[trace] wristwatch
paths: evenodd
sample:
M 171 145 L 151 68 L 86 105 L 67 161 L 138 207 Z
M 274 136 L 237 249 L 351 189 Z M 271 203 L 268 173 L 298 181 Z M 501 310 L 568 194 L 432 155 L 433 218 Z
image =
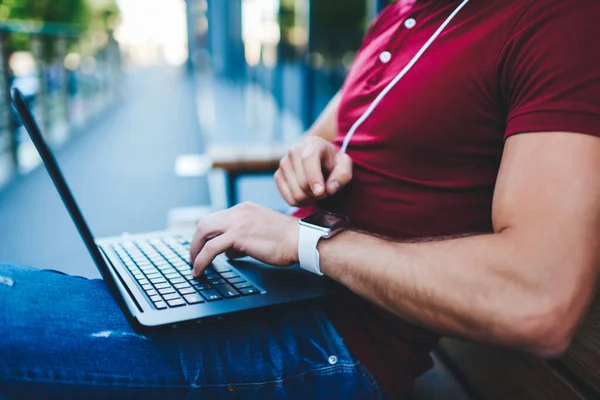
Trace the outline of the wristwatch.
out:
M 326 212 L 318 212 L 299 221 L 299 231 L 298 254 L 300 267 L 308 271 L 318 275 L 323 275 L 320 268 L 320 256 L 317 249 L 317 245 L 320 239 L 329 239 L 346 228 L 349 224 L 349 218 L 342 215 Z

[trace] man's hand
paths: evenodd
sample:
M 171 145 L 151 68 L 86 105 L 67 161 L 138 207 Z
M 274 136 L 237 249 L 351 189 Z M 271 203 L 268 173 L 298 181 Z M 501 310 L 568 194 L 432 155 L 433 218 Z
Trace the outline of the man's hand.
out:
M 288 204 L 292 206 L 303 206 L 336 193 L 352 179 L 352 162 L 349 156 L 344 153 L 340 153 L 333 144 L 322 138 L 314 136 L 306 136 L 288 152 L 287 156 L 281 160 L 279 169 L 275 174 L 275 181 L 281 194 Z
M 283 267 L 292 265 L 298 262 L 297 248 L 298 244 L 298 219 L 249 203 L 243 203 L 232 208 L 212 214 L 200 221 L 199 225 L 190 245 L 191 261 L 194 276 L 198 277 L 217 255 L 226 252 L 229 256 L 236 257 L 248 255 L 268 264 Z

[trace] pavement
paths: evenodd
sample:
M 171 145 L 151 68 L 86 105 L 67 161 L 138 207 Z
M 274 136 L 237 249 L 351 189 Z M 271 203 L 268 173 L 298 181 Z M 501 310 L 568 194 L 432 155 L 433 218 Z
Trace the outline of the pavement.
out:
M 132 71 L 124 75 L 120 99 L 84 129 L 74 133 L 67 144 L 58 151 L 57 159 L 93 232 L 97 237 L 164 229 L 169 208 L 200 205 L 210 203 L 206 178 L 181 178 L 175 175 L 174 164 L 177 156 L 188 153 L 202 153 L 203 141 L 196 112 L 194 80 L 183 68 L 166 66 Z M 30 173 L 21 177 L 0 192 L 0 261 L 51 269 L 88 277 L 99 276 L 45 170 L 39 167 Z

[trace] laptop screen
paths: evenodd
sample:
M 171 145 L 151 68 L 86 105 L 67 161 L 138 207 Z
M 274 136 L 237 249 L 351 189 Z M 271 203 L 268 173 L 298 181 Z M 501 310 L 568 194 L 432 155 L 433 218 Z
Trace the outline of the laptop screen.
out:
M 28 133 L 38 152 L 49 175 L 72 219 L 88 251 L 104 280 L 115 295 L 124 311 L 126 308 L 122 301 L 112 275 L 100 250 L 95 242 L 94 237 L 77 204 L 60 169 L 55 157 L 42 135 L 38 125 L 29 109 L 23 99 L 21 94 L 18 89 L 14 88 L 11 90 L 12 102 L 23 125 Z

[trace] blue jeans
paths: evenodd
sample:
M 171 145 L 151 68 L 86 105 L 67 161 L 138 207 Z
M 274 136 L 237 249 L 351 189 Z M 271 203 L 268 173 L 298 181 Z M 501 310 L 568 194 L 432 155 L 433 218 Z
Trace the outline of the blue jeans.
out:
M 140 334 L 132 329 L 102 281 L 64 275 L 59 273 L 9 265 L 0 265 L 0 394 L 9 398 L 110 399 L 124 398 L 191 399 L 366 399 L 384 397 L 371 374 L 351 354 L 317 302 L 313 302 L 256 310 L 203 321 L 193 325 Z

